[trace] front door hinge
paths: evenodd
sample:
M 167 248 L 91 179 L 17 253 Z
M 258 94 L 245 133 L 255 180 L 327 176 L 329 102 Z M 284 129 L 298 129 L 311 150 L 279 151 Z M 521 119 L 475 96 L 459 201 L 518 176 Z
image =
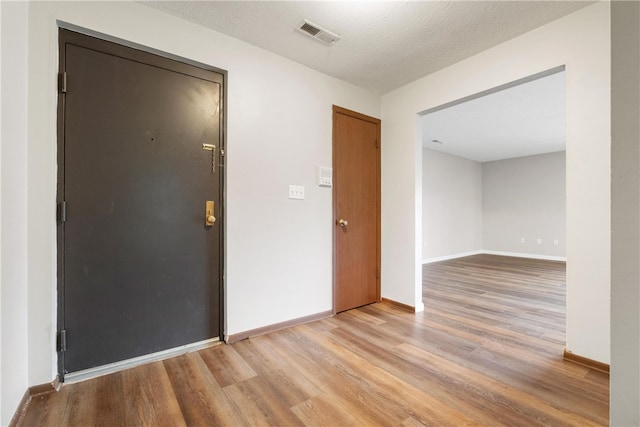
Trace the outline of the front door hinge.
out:
M 380 143 L 378 138 L 375 138 L 375 146 L 378 150 L 380 147 Z
M 59 91 L 62 93 L 66 93 L 67 91 L 67 73 L 65 72 L 63 72 L 59 74 Z
M 58 204 L 57 213 L 57 221 L 62 223 L 66 222 L 66 201 L 62 201 L 62 202 Z
M 380 271 L 377 267 L 376 270 L 376 279 L 380 279 Z
M 61 330 L 58 334 L 57 351 L 60 352 L 65 352 L 67 349 L 66 330 Z

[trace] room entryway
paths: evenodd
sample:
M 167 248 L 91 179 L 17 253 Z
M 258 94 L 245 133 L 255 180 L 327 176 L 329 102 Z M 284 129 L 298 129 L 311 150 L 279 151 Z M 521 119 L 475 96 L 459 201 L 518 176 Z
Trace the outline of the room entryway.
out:
M 223 207 L 224 149 L 223 124 L 225 75 L 217 70 L 192 65 L 66 30 L 60 29 L 60 88 L 58 118 L 58 288 L 59 366 L 60 376 L 191 344 L 221 338 L 223 331 Z

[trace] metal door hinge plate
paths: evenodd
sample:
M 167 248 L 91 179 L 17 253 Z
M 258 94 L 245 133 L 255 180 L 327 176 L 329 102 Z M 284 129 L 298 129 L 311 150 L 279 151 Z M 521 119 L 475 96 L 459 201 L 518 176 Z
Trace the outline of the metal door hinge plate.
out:
M 67 349 L 66 330 L 61 330 L 58 334 L 57 351 L 60 352 L 65 352 Z
M 62 93 L 66 93 L 67 91 L 67 73 L 65 72 L 59 74 L 59 91 Z
M 66 201 L 62 201 L 64 202 L 59 203 L 57 209 L 57 221 L 62 223 L 66 222 Z

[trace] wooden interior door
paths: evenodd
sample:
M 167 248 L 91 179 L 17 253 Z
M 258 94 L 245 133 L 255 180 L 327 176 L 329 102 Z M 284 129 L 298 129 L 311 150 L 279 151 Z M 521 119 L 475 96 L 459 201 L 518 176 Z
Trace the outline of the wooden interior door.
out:
M 333 106 L 333 159 L 334 195 L 334 310 L 338 312 L 380 301 L 380 120 L 342 108 Z
M 223 185 L 222 124 L 224 74 L 65 30 L 60 30 L 59 165 L 58 188 L 59 217 L 58 236 L 59 323 L 60 333 L 59 366 L 60 376 L 222 336 Z M 206 201 L 214 201 L 215 223 L 207 224 Z

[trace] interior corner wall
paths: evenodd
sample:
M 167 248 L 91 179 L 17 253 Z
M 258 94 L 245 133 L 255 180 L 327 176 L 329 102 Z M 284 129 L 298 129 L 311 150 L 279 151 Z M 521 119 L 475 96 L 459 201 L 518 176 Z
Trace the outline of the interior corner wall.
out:
M 29 209 L 27 257 L 29 284 L 28 321 L 28 352 L 22 356 L 29 361 L 29 385 L 51 382 L 56 370 L 55 336 L 56 326 L 56 217 L 42 213 L 55 212 L 56 170 L 57 21 L 87 30 L 223 69 L 228 71 L 226 182 L 226 334 L 232 334 L 332 310 L 332 190 L 316 185 L 316 166 L 332 166 L 332 104 L 380 118 L 380 96 L 320 73 L 281 57 L 135 2 L 30 2 L 29 7 L 28 40 L 29 66 L 19 70 L 28 77 L 28 158 L 19 162 L 15 167 L 28 173 L 28 205 L 39 209 Z M 288 200 L 288 184 L 305 185 L 305 200 Z
M 480 163 L 433 150 L 424 148 L 422 159 L 422 224 L 422 255 L 423 263 L 452 256 L 478 251 L 482 249 L 482 168 Z
M 611 407 L 610 426 L 640 426 L 640 420 L 640 2 L 611 1 L 612 88 L 611 98 L 612 136 L 612 229 L 611 248 L 612 252 L 611 293 L 611 350 L 612 354 L 610 382 Z
M 565 258 L 566 186 L 565 151 L 482 163 L 482 180 L 483 250 L 504 253 L 560 258 Z
M 0 425 L 8 425 L 28 386 L 28 363 L 25 357 L 28 353 L 28 299 L 26 242 L 27 238 L 27 171 L 26 167 L 27 151 L 27 46 L 28 2 L 0 2 L 1 16 L 1 93 L 0 203 L 2 210 L 0 220 L 0 250 L 2 254 L 0 269 Z
M 421 300 L 421 273 L 420 245 L 416 243 L 421 236 L 422 153 L 417 115 L 422 112 L 565 64 L 567 128 L 566 152 L 567 158 L 567 350 L 604 363 L 610 363 L 610 198 L 611 123 L 610 118 L 610 36 L 609 3 L 598 2 L 382 96 L 383 123 L 382 132 L 382 295 L 411 306 Z

